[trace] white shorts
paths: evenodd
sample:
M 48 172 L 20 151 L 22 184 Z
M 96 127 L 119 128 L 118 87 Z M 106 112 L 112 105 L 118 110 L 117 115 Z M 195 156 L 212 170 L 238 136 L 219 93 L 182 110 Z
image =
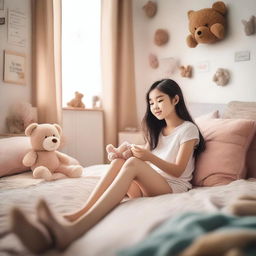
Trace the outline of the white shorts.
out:
M 166 180 L 171 188 L 174 194 L 175 193 L 182 193 L 188 191 L 189 188 L 181 184 L 178 184 L 172 181 L 173 180 L 166 179 Z
M 189 187 L 184 184 L 181 184 L 181 183 L 169 178 L 170 177 L 166 177 L 166 173 L 160 170 L 161 169 L 156 169 L 153 167 L 155 166 L 150 163 L 149 165 L 158 173 L 165 179 L 171 188 L 174 194 L 175 193 L 180 193 L 185 192 L 189 190 Z

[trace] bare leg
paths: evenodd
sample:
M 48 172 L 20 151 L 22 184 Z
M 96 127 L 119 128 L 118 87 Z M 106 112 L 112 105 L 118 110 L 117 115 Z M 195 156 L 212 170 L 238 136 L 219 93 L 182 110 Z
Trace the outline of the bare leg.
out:
M 111 184 L 117 175 L 121 168 L 125 162 L 125 160 L 123 159 L 116 159 L 111 162 L 109 170 L 106 173 L 99 182 L 98 184 L 88 199 L 85 205 L 80 210 L 70 214 L 64 215 L 64 218 L 70 221 L 74 221 L 81 217 L 84 214 L 91 208 L 100 197 Z
M 130 186 L 128 190 L 127 194 L 129 197 L 130 198 L 134 198 L 143 197 L 143 193 L 140 187 L 136 182 L 137 181 L 133 181 Z
M 50 231 L 54 238 L 56 247 L 61 250 L 65 249 L 73 241 L 85 233 L 96 224 L 116 206 L 119 204 L 127 192 L 133 180 L 136 180 L 147 196 L 154 196 L 168 193 L 172 193 L 172 191 L 166 180 L 146 163 L 136 158 L 133 157 L 128 159 L 123 166 L 113 182 L 92 207 L 80 219 L 73 223 L 68 225 L 62 222 L 52 213 L 45 201 L 41 201 L 38 207 L 38 218 Z

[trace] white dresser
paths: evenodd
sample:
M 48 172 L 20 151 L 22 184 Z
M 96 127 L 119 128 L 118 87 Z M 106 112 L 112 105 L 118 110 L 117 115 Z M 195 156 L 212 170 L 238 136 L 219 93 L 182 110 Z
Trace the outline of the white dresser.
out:
M 60 150 L 63 152 L 75 158 L 79 161 L 81 165 L 85 167 L 96 164 L 104 164 L 104 150 L 103 127 L 103 111 L 97 109 L 75 110 L 67 108 L 63 108 L 63 133 L 65 137 L 65 146 Z

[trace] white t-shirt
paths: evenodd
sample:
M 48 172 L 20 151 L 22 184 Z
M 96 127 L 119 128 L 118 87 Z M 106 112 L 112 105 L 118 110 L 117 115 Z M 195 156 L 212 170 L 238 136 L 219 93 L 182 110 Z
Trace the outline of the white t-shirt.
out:
M 198 145 L 199 141 L 199 131 L 196 125 L 189 121 L 184 121 L 181 125 L 177 126 L 169 135 L 165 136 L 160 132 L 159 139 L 157 147 L 152 151 L 152 153 L 162 159 L 171 163 L 175 163 L 178 152 L 181 144 L 187 141 L 194 139 L 198 139 L 196 146 Z M 192 154 L 184 171 L 180 177 L 178 178 L 168 174 L 160 169 L 156 166 L 150 163 L 151 167 L 153 168 L 160 174 L 165 178 L 172 188 L 175 188 L 175 192 L 181 192 L 186 191 L 192 187 L 190 182 L 192 178 L 192 174 L 194 170 L 194 158 Z

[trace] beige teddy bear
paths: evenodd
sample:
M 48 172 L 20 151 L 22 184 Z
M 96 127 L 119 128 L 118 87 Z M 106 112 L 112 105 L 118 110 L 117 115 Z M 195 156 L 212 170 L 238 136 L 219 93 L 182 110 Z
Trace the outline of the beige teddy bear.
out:
M 70 107 L 77 108 L 85 108 L 85 104 L 82 102 L 82 98 L 85 96 L 83 94 L 78 92 L 77 90 L 75 93 L 75 98 L 74 98 L 69 102 L 66 104 Z
M 32 150 L 25 155 L 23 159 L 23 164 L 28 167 L 31 167 L 31 169 L 35 178 L 40 178 L 44 179 L 48 181 L 68 177 L 76 178 L 81 176 L 83 169 L 79 164 L 77 160 L 65 154 L 56 150 L 60 147 L 62 130 L 58 124 L 42 124 L 32 123 L 26 128 L 25 132 L 26 136 L 30 136 Z
M 113 161 L 113 160 L 118 158 L 127 159 L 131 157 L 132 155 L 131 146 L 132 146 L 131 144 L 127 142 L 123 142 L 118 148 L 116 148 L 111 144 L 110 144 L 106 146 L 106 150 L 108 154 L 108 157 L 109 161 Z
M 226 23 L 226 19 L 225 15 L 227 11 L 226 5 L 223 2 L 220 1 L 213 3 L 212 8 L 207 8 L 196 11 L 192 10 L 188 11 L 189 26 L 189 30 L 191 34 L 187 37 L 187 45 L 192 48 L 196 47 L 198 43 L 208 44 L 213 43 L 224 38 L 225 32 Z

